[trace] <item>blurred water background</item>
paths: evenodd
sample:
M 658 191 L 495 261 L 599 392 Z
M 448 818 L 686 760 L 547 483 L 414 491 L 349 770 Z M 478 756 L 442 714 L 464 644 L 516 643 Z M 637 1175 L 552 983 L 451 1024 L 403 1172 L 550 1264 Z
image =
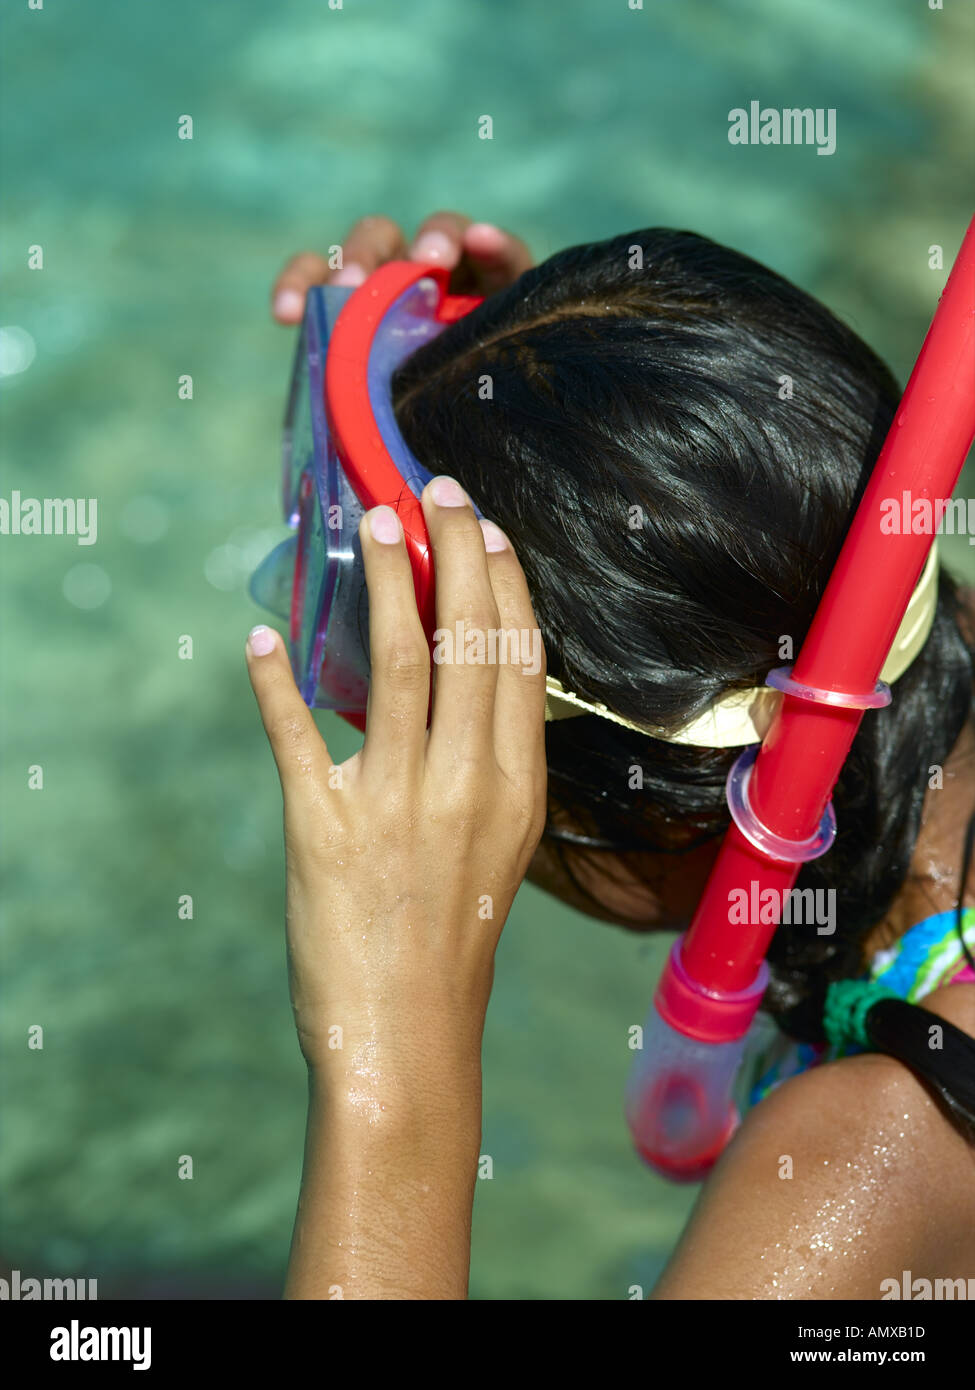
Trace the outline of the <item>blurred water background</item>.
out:
M 102 1296 L 277 1296 L 285 1264 L 302 1151 L 305 1081 L 290 1018 L 283 956 L 283 866 L 278 785 L 244 672 L 243 639 L 258 615 L 243 591 L 248 572 L 277 537 L 278 432 L 293 337 L 267 316 L 268 285 L 286 253 L 337 243 L 356 216 L 383 211 L 408 225 L 444 206 L 517 229 L 541 258 L 565 245 L 660 223 L 702 231 L 769 263 L 827 301 L 905 377 L 947 272 L 928 269 L 928 247 L 941 244 L 949 266 L 972 208 L 975 16 L 962 4 L 935 11 L 907 0 L 740 0 L 628 6 L 625 0 L 347 0 L 340 11 L 314 0 L 199 5 L 195 0 L 49 0 L 42 10 L 4 7 L 0 56 L 2 495 L 97 497 L 98 544 L 80 548 L 72 537 L 2 537 L 2 1101 L 0 1261 L 28 1274 L 98 1277 Z M 667 941 L 640 942 L 523 889 L 504 932 L 485 1044 L 484 1152 L 494 1157 L 494 1179 L 477 1184 L 472 1282 L 474 1298 L 623 1298 L 634 1283 L 650 1290 L 695 1196 L 650 1176 L 632 1156 L 621 1115 L 628 1024 L 642 1021 Z M 769 106 L 836 107 L 837 151 L 728 145 L 728 111 L 755 98 Z M 351 752 L 356 736 L 332 716 L 321 718 L 335 752 Z M 975 547 L 948 544 L 949 562 L 975 580 Z M 44 1025 L 44 1051 L 26 1048 L 28 1027 Z M 480 115 L 494 117 L 494 141 L 476 138 Z M 180 375 L 193 375 L 193 400 L 177 399 Z M 28 270 L 28 247 L 43 246 L 43 270 Z M 194 1159 L 193 1181 L 176 1176 L 182 1154 Z M 182 115 L 193 116 L 193 140 L 176 138 Z M 32 765 L 43 766 L 43 791 L 27 788 Z M 192 921 L 176 914 L 182 894 L 193 895 Z

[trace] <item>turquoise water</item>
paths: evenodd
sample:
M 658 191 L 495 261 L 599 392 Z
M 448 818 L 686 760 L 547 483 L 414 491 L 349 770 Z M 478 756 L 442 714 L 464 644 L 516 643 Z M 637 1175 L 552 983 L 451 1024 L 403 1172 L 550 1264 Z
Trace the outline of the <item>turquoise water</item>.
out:
M 49 0 L 43 11 L 5 10 L 0 61 L 2 216 L 3 495 L 98 497 L 98 544 L 80 548 L 71 537 L 2 537 L 3 838 L 1 1260 L 29 1273 L 97 1276 L 104 1291 L 276 1293 L 284 1270 L 299 1169 L 306 1094 L 287 998 L 282 933 L 283 881 L 278 784 L 243 669 L 242 642 L 257 614 L 243 591 L 247 573 L 277 536 L 277 445 L 292 337 L 267 319 L 268 284 L 287 253 L 337 242 L 357 215 L 381 210 L 408 224 L 443 205 L 515 228 L 541 257 L 564 245 L 658 223 L 696 228 L 768 262 L 827 300 L 905 376 L 943 279 L 926 264 L 930 244 L 954 254 L 970 211 L 973 17 L 893 0 L 653 4 L 632 12 L 621 0 L 347 1 L 340 12 L 306 0 L 216 5 Z M 628 1025 L 642 1020 L 667 942 L 641 943 L 523 888 L 504 932 L 486 1038 L 484 1151 L 494 1158 L 494 1179 L 478 1184 L 472 1290 L 477 1298 L 618 1298 L 654 1282 L 695 1195 L 649 1176 L 632 1157 L 620 1112 Z M 835 106 L 838 151 L 729 147 L 726 113 L 755 97 L 770 106 Z M 354 734 L 325 715 L 330 747 L 352 750 Z M 975 579 L 964 538 L 948 557 Z M 43 1051 L 26 1048 L 28 1027 L 45 1027 Z M 494 141 L 475 138 L 483 113 L 494 117 Z M 176 1177 L 183 1154 L 194 1157 L 193 1181 Z M 193 116 L 193 140 L 176 138 L 182 115 Z M 40 245 L 44 269 L 28 270 L 28 247 Z M 193 376 L 193 400 L 177 398 L 181 375 Z M 41 766 L 43 790 L 28 789 L 28 768 Z M 192 920 L 176 911 L 192 895 Z

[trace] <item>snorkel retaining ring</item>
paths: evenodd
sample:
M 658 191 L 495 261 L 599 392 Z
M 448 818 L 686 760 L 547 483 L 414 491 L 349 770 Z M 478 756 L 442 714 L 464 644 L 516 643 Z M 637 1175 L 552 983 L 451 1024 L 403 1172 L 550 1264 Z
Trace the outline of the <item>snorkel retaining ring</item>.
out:
M 878 680 L 873 692 L 853 693 L 821 688 L 806 684 L 793 678 L 791 664 L 771 669 L 766 678 L 765 684 L 797 698 L 841 708 L 869 709 L 887 707 L 892 701 L 892 690 L 884 681 Z
M 749 781 L 761 747 L 756 744 L 748 747 L 739 755 L 729 772 L 726 782 L 726 800 L 733 820 L 744 837 L 762 853 L 786 863 L 803 863 L 816 858 L 827 852 L 834 842 L 837 828 L 831 799 L 827 804 L 817 831 L 809 838 L 799 841 L 791 841 L 777 835 L 759 819 L 751 804 L 748 793 Z
M 756 744 L 744 748 L 729 772 L 726 784 L 726 799 L 732 818 L 745 838 L 764 854 L 787 863 L 808 862 L 825 854 L 831 847 L 836 837 L 837 826 L 831 799 L 827 801 L 819 826 L 813 835 L 804 840 L 790 840 L 777 834 L 758 817 L 751 803 L 748 790 L 752 771 L 762 745 Z M 795 680 L 792 676 L 792 665 L 787 665 L 771 669 L 764 684 L 799 699 L 842 709 L 877 709 L 889 706 L 892 700 L 891 688 L 879 679 L 873 692 L 853 693 L 819 688 Z

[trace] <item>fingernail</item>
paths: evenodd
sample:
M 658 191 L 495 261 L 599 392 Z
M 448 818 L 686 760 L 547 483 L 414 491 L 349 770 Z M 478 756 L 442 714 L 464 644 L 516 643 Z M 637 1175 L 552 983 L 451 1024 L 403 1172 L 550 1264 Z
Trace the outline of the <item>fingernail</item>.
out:
M 265 625 L 257 625 L 249 632 L 248 644 L 253 655 L 258 656 L 268 655 L 275 647 L 275 633 Z
M 482 223 L 475 223 L 468 227 L 465 236 L 465 241 L 472 239 L 478 243 L 477 252 L 485 254 L 500 252 L 504 247 L 506 240 L 505 233 L 498 227 L 492 224 Z
M 443 231 L 431 230 L 420 235 L 414 243 L 410 252 L 410 258 L 415 261 L 430 262 L 451 267 L 455 266 L 459 257 L 459 248 Z
M 466 505 L 467 499 L 463 490 L 455 480 L 446 476 L 440 476 L 435 479 L 431 486 L 431 494 L 434 501 L 438 506 L 451 507 Z
M 402 534 L 402 529 L 398 516 L 392 508 L 382 504 L 369 512 L 369 526 L 372 537 L 379 542 L 386 544 L 398 543 Z
M 498 552 L 507 548 L 508 544 L 507 538 L 497 525 L 483 518 L 480 523 L 484 538 L 486 552 Z
M 361 285 L 367 277 L 367 272 L 359 263 L 352 261 L 347 263 L 328 280 L 329 285 L 351 287 Z
M 275 316 L 287 319 L 297 319 L 302 315 L 304 306 L 304 297 L 299 291 L 292 289 L 282 289 L 275 296 L 273 306 Z

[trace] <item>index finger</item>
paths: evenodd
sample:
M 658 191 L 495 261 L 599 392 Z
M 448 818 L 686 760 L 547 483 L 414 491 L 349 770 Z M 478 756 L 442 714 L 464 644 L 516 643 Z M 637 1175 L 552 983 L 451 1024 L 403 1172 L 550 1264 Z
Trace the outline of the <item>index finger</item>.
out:
M 278 275 L 272 288 L 272 315 L 279 323 L 292 324 L 300 322 L 304 311 L 305 299 L 308 289 L 327 280 L 330 273 L 329 261 L 322 255 L 312 252 L 302 252 L 291 257 Z
M 361 283 L 370 273 L 381 265 L 405 255 L 406 241 L 401 228 L 388 217 L 376 215 L 361 218 L 353 225 L 341 246 L 341 266 L 333 267 L 327 257 L 315 252 L 302 252 L 290 258 L 276 279 L 272 291 L 272 313 L 279 322 L 289 324 L 300 322 L 308 289 L 314 286 L 327 283 L 353 286 Z
M 487 296 L 514 283 L 533 263 L 532 253 L 524 242 L 510 233 L 490 223 L 476 222 L 464 214 L 442 211 L 432 215 L 421 224 L 410 250 L 410 258 L 447 267 L 451 272 L 450 288 L 452 293 L 475 293 Z
M 532 254 L 524 241 L 491 223 L 471 223 L 463 234 L 463 255 L 469 260 L 478 290 L 486 295 L 510 285 L 534 264 Z
M 462 239 L 466 230 L 471 224 L 471 218 L 463 214 L 449 211 L 439 211 L 424 219 L 417 231 L 409 251 L 409 258 L 416 261 L 426 262 L 454 270 L 460 262 L 462 251 Z

